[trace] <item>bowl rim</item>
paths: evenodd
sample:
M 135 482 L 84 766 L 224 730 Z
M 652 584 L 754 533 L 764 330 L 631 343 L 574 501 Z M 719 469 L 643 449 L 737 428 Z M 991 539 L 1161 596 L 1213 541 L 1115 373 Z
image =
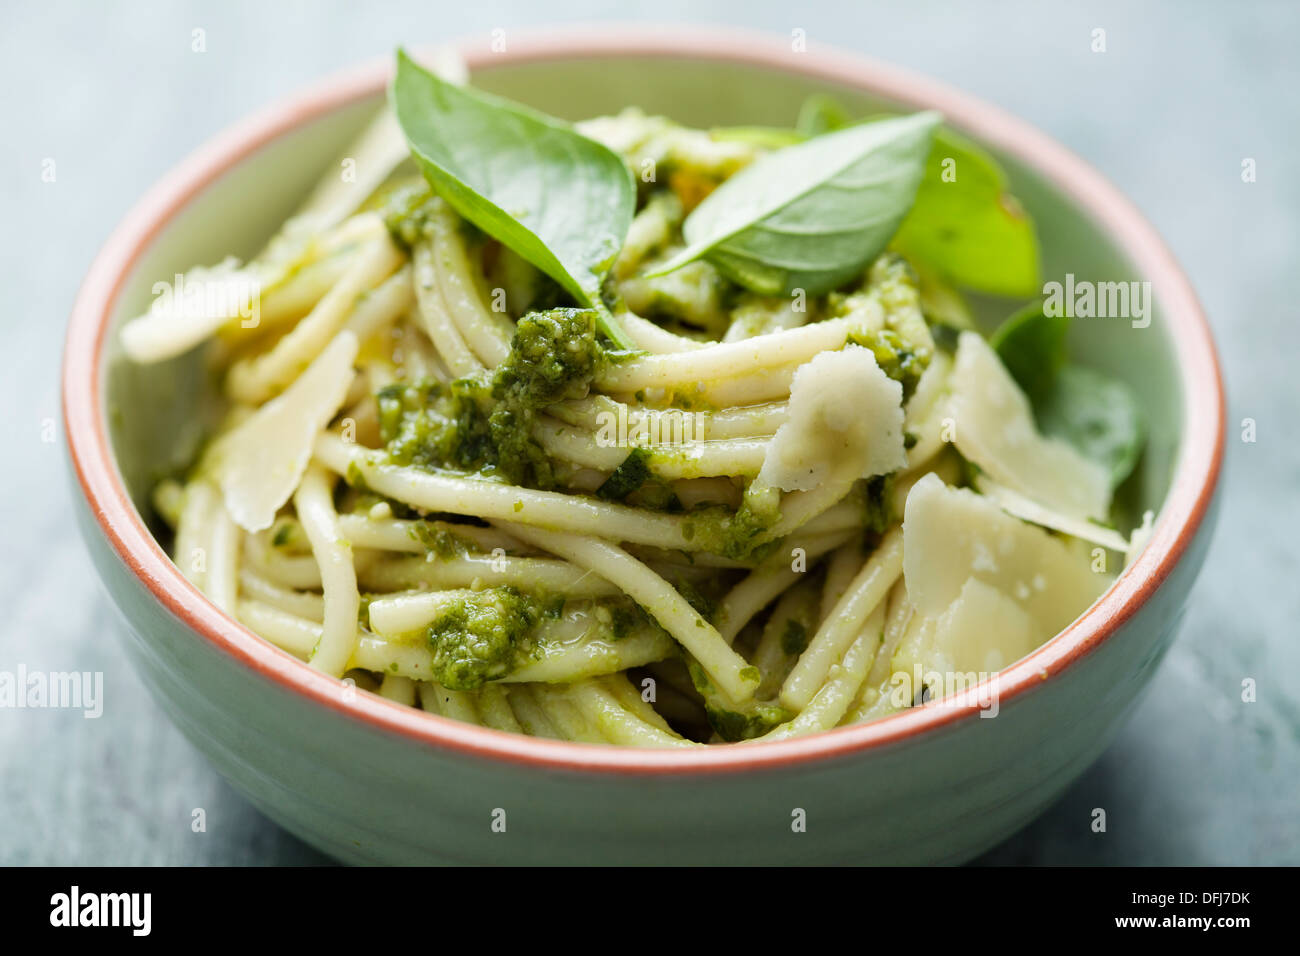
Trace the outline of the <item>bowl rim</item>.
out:
M 441 750 L 525 766 L 626 775 L 707 774 L 779 768 L 887 747 L 979 717 L 979 698 L 912 709 L 869 722 L 775 742 L 688 749 L 645 749 L 544 740 L 454 721 L 367 694 L 340 694 L 340 683 L 259 637 L 212 604 L 182 575 L 147 529 L 128 496 L 109 446 L 101 383 L 102 359 L 112 310 L 136 262 L 175 215 L 229 169 L 281 135 L 316 118 L 382 92 L 391 71 L 385 56 L 328 76 L 228 127 L 173 168 L 136 203 L 110 235 L 88 270 L 71 311 L 62 370 L 64 428 L 73 472 L 97 524 L 115 554 L 163 607 L 207 642 L 264 678 L 371 728 Z M 945 84 L 897 66 L 816 44 L 797 54 L 788 38 L 734 28 L 629 24 L 616 26 L 576 26 L 512 33 L 506 52 L 492 52 L 482 38 L 456 43 L 472 71 L 553 61 L 626 56 L 742 64 L 846 86 L 914 107 L 939 109 L 947 123 L 1015 157 L 1075 203 L 1151 283 L 1166 316 L 1182 390 L 1182 434 L 1169 490 L 1144 549 L 1101 598 L 1068 628 L 995 677 L 1000 703 L 1032 690 L 1091 653 L 1124 624 L 1170 575 L 1205 519 L 1222 469 L 1225 417 L 1224 388 L 1210 328 L 1189 281 L 1159 236 L 1132 203 L 1087 163 L 1025 121 Z

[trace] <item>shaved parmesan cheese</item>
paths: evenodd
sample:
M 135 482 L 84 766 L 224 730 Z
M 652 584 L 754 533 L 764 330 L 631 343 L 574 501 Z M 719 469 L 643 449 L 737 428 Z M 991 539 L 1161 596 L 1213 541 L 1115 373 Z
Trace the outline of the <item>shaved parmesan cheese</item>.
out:
M 1039 644 L 1062 630 L 1092 604 L 1113 579 L 1107 574 L 1093 572 L 1089 560 L 1046 532 L 1005 513 L 994 503 L 970 490 L 950 488 L 931 473 L 916 483 L 908 494 L 904 514 L 904 578 L 910 600 L 921 613 L 936 617 L 944 614 L 961 595 L 967 581 L 974 577 L 1012 599 L 1034 621 L 1034 635 Z
M 1086 459 L 1066 443 L 1039 435 L 1028 400 L 1002 364 L 993 348 L 976 332 L 962 332 L 950 380 L 949 412 L 955 424 L 954 442 L 959 452 L 996 482 L 1060 514 L 1081 519 L 1104 519 L 1109 508 L 1110 487 L 1107 469 Z
M 925 620 L 921 626 L 911 630 L 893 657 L 893 670 L 908 673 L 936 672 L 941 676 L 961 674 L 994 674 L 1032 651 L 1046 639 L 1039 631 L 1035 621 L 1017 602 L 992 586 L 973 577 L 968 578 L 957 598 L 940 617 Z M 954 688 L 931 687 L 931 694 L 936 697 Z
M 888 473 L 904 466 L 902 388 L 879 368 L 871 350 L 851 344 L 840 350 L 820 353 L 797 369 L 792 382 L 788 418 L 773 435 L 757 480 L 760 486 L 805 491 L 819 487 L 834 470 L 850 462 L 859 478 Z
M 1127 552 L 1130 543 L 1118 531 L 1087 520 L 1057 513 L 1024 496 L 1019 493 L 980 476 L 976 482 L 978 490 L 1009 514 L 1021 519 L 1121 553 Z
M 346 330 L 339 333 L 303 373 L 285 390 L 216 442 L 203 463 L 221 489 L 227 510 L 238 525 L 251 533 L 271 526 L 277 511 L 288 501 L 306 471 L 315 439 L 340 408 L 354 379 L 353 364 L 359 347 L 355 334 Z
M 1151 537 L 1153 530 L 1154 511 L 1147 510 L 1144 514 L 1142 524 L 1134 530 L 1131 536 L 1130 543 L 1125 555 L 1125 567 L 1131 566 L 1145 548 Z
M 905 419 L 908 429 L 914 432 L 925 426 L 935 418 L 934 412 L 940 409 L 943 404 L 941 400 L 945 395 L 953 361 L 944 353 L 937 350 L 932 357 L 930 363 L 920 377 L 916 388 L 905 409 Z
M 930 460 L 945 448 L 944 422 L 949 413 L 947 398 L 948 381 L 952 367 L 952 361 L 946 353 L 935 350 L 930 363 L 920 378 L 915 391 L 905 409 L 904 428 L 916 440 L 907 453 L 907 468 L 913 469 Z

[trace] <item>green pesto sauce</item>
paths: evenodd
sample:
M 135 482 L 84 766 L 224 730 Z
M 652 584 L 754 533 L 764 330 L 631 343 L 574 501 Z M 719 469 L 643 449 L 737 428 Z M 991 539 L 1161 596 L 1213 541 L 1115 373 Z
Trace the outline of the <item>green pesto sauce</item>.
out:
M 888 328 L 869 332 L 857 331 L 850 333 L 847 341 L 871 350 L 878 366 L 890 378 L 902 384 L 904 402 L 911 398 L 922 374 L 928 365 L 929 356 L 916 350 L 895 331 Z
M 429 234 L 430 221 L 433 208 L 434 196 L 428 186 L 422 182 L 414 182 L 393 188 L 385 197 L 379 209 L 380 214 L 395 243 L 407 249 L 419 242 Z
M 639 605 L 631 600 L 619 602 L 612 602 L 608 607 L 609 614 L 608 635 L 612 640 L 617 641 L 623 640 L 635 629 L 646 624 L 652 620 Z
M 721 506 L 705 506 L 689 512 L 683 523 L 683 537 L 701 550 L 738 560 L 760 559 L 775 548 L 777 541 L 760 541 L 758 537 L 780 519 L 779 508 L 770 513 L 754 507 L 746 500 L 735 512 Z
M 537 597 L 539 614 L 544 619 L 557 619 L 562 615 L 566 600 L 562 594 L 547 596 L 541 596 Z
M 670 483 L 655 476 L 650 467 L 652 455 L 649 449 L 638 447 L 632 449 L 624 460 L 596 490 L 596 495 L 604 500 L 625 502 L 633 506 L 659 512 L 682 512 L 682 504 Z
M 273 533 L 271 542 L 273 547 L 282 548 L 291 544 L 295 538 L 295 523 L 291 521 L 281 521 L 277 525 Z
M 802 654 L 807 647 L 809 639 L 806 626 L 798 620 L 792 618 L 787 620 L 785 628 L 781 638 L 781 646 L 785 655 L 793 657 Z
M 521 656 L 527 657 L 526 642 L 539 618 L 537 602 L 509 585 L 486 589 L 462 600 L 442 612 L 428 628 L 427 637 L 433 655 L 432 677 L 443 686 L 455 690 L 473 690 L 492 680 L 505 676 L 519 664 Z
M 895 473 L 874 476 L 866 481 L 866 493 L 864 497 L 864 527 L 869 531 L 879 534 L 884 533 L 895 521 L 893 506 L 893 491 L 895 480 Z
M 704 705 L 708 721 L 716 733 L 725 740 L 732 742 L 755 738 L 791 719 L 794 715 L 776 702 L 751 700 L 741 704 L 736 704 L 726 699 L 711 682 L 701 666 L 693 659 L 688 659 L 688 669 L 694 686 L 704 699 Z M 757 679 L 756 668 L 745 668 L 756 673 L 745 675 Z
M 886 327 L 872 331 L 861 330 L 851 333 L 847 341 L 871 350 L 879 367 L 890 377 L 902 385 L 904 402 L 910 399 L 922 374 L 930 362 L 933 349 L 932 340 L 921 307 L 918 277 L 907 261 L 897 254 L 886 252 L 867 269 L 865 289 L 850 293 L 832 292 L 825 298 L 829 315 L 846 315 L 854 299 L 864 296 L 876 297 L 886 316 Z
M 475 550 L 473 544 L 436 523 L 428 521 L 417 521 L 410 527 L 410 535 L 417 541 L 424 546 L 427 552 L 445 560 L 463 555 Z
M 377 393 L 381 436 L 391 463 L 433 470 L 447 469 L 501 478 L 520 486 L 550 489 L 558 484 L 554 465 L 532 434 L 537 411 L 565 399 L 584 396 L 605 360 L 605 349 L 597 342 L 594 310 L 566 309 L 530 313 L 519 320 L 509 355 L 495 371 L 449 382 L 394 383 Z
M 950 355 L 955 354 L 960 334 L 962 329 L 944 322 L 935 322 L 930 324 L 930 330 L 935 343 L 936 347 Z
M 761 540 L 781 518 L 779 493 L 747 494 L 734 514 L 726 509 L 714 508 L 703 509 L 693 514 L 688 531 L 690 536 L 701 540 L 706 550 L 737 560 L 763 557 L 776 546 L 776 542 Z
M 567 603 L 564 594 L 527 592 L 505 584 L 471 593 L 441 611 L 425 632 L 433 656 L 432 679 L 453 690 L 472 690 L 505 677 L 516 669 L 538 659 L 546 648 L 538 625 L 562 618 Z M 633 599 L 620 595 L 592 601 L 592 618 L 597 626 L 590 636 L 598 640 L 619 641 L 646 627 L 663 628 Z
M 645 483 L 630 496 L 629 502 L 639 507 L 655 511 L 677 513 L 683 510 L 682 504 L 670 483 L 651 475 Z
M 712 622 L 722 595 L 721 586 L 717 583 L 720 576 L 715 576 L 712 580 L 714 585 L 711 589 L 706 590 L 690 579 L 680 576 L 671 582 L 677 591 L 704 620 Z

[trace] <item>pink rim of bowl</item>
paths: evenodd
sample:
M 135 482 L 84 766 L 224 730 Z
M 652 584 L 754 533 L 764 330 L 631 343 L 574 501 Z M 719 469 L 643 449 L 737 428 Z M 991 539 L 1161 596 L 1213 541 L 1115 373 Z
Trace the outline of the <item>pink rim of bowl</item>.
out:
M 103 533 L 118 556 L 162 605 L 195 632 L 265 678 L 368 725 L 425 744 L 478 757 L 543 768 L 640 774 L 729 772 L 773 768 L 865 752 L 978 716 L 979 702 L 912 709 L 872 722 L 778 742 L 681 750 L 646 750 L 543 740 L 460 723 L 362 693 L 346 703 L 336 681 L 260 638 L 218 609 L 187 581 L 154 539 L 131 503 L 110 450 L 102 401 L 102 355 L 114 304 L 139 257 L 173 216 L 225 171 L 293 127 L 380 92 L 390 76 L 389 58 L 334 75 L 226 130 L 174 168 L 129 211 L 91 265 L 74 305 L 67 336 L 62 374 L 64 421 L 74 473 Z M 1034 688 L 1095 649 L 1129 619 L 1169 575 L 1206 515 L 1221 469 L 1225 412 L 1222 380 L 1208 323 L 1188 280 L 1154 229 L 1122 194 L 1086 163 L 1033 127 L 990 105 L 911 71 L 824 48 L 794 56 L 788 43 L 765 35 L 729 29 L 638 27 L 569 28 L 513 38 L 508 53 L 490 53 L 484 42 L 460 44 L 471 70 L 501 65 L 614 56 L 681 58 L 746 64 L 860 89 L 912 107 L 940 109 L 948 122 L 1024 162 L 1071 199 L 1105 231 L 1151 284 L 1164 309 L 1183 382 L 1183 430 L 1173 481 L 1144 552 L 1091 609 L 1059 635 L 996 677 L 1003 702 Z

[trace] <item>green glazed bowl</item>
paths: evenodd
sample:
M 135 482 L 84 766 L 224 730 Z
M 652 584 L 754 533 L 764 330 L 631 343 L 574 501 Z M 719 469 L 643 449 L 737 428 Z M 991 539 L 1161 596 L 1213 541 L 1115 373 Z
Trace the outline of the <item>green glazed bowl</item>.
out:
M 173 566 L 141 518 L 150 484 L 193 454 L 204 412 L 204 378 L 193 354 L 159 367 L 133 368 L 121 360 L 114 333 L 122 320 L 147 308 L 152 284 L 192 265 L 255 252 L 380 103 L 390 66 L 388 59 L 333 77 L 227 131 L 172 171 L 126 216 L 90 269 L 70 319 L 63 374 L 64 410 L 79 522 L 99 573 L 128 624 L 130 657 L 169 716 L 230 781 L 274 821 L 335 858 L 356 863 L 950 863 L 966 860 L 1008 836 L 1053 802 L 1111 741 L 1173 639 L 1212 532 L 1224 437 L 1223 390 L 1211 336 L 1190 285 L 1150 225 L 1097 173 L 1034 128 L 957 91 L 881 63 L 728 30 L 635 28 L 512 36 L 507 52 L 491 53 L 486 41 L 463 46 L 476 84 L 562 116 L 579 119 L 634 104 L 693 125 L 788 124 L 807 94 L 830 92 L 856 112 L 930 108 L 996 153 L 1041 232 L 1044 278 L 1149 280 L 1156 305 L 1147 329 L 1122 320 L 1075 322 L 1074 358 L 1122 378 L 1138 391 L 1151 436 L 1141 472 L 1127 490 L 1134 511 L 1157 510 L 1154 530 L 1142 554 L 1097 603 L 1059 636 L 997 676 L 998 716 L 983 720 L 978 702 L 929 704 L 875 722 L 782 742 L 669 751 L 581 745 L 509 735 L 399 706 L 315 672 L 215 609 Z

